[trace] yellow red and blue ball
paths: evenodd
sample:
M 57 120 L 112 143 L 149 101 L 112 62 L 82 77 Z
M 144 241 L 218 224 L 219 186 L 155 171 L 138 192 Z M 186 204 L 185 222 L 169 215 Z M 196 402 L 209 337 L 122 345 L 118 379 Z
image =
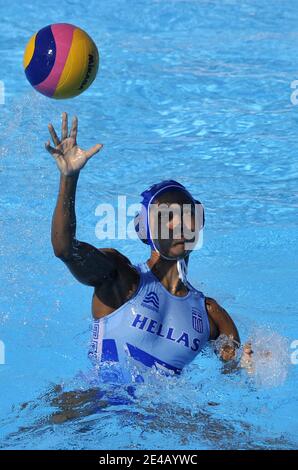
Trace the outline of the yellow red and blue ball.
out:
M 23 64 L 26 76 L 31 85 L 39 92 L 51 98 L 60 99 L 71 98 L 80 94 L 86 90 L 94 80 L 98 71 L 99 61 L 99 56 L 97 47 L 93 40 L 85 31 L 78 27 L 67 23 L 50 24 L 43 28 L 31 37 L 26 47 L 24 55 Z

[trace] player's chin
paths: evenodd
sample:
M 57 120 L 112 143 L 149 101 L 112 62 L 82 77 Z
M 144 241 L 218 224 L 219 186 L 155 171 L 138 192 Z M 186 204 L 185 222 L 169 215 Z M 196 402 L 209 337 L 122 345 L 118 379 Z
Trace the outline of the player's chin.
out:
M 185 242 L 177 242 L 172 245 L 170 249 L 170 255 L 174 257 L 182 256 L 185 254 L 186 254 Z
M 186 257 L 189 256 L 193 249 L 187 242 L 183 242 L 185 243 L 178 243 L 173 245 L 169 251 L 169 256 L 181 259 Z

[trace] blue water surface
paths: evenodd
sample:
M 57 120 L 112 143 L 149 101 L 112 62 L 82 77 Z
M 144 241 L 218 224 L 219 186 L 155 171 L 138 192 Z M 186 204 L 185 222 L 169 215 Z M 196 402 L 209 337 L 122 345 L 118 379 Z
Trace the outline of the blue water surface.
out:
M 1 2 L 0 77 L 5 87 L 5 103 L 0 105 L 0 284 L 0 339 L 5 345 L 5 364 L 0 366 L 0 449 L 289 449 L 297 447 L 297 388 L 298 366 L 291 363 L 291 342 L 298 338 L 297 300 L 298 107 L 291 103 L 291 83 L 298 78 L 298 26 L 296 1 L 234 0 L 125 0 L 26 2 Z M 77 237 L 97 246 L 114 246 L 135 263 L 149 258 L 148 248 L 138 241 L 128 239 L 99 241 L 95 234 L 96 208 L 101 202 L 116 204 L 118 195 L 126 195 L 129 204 L 140 202 L 139 193 L 152 183 L 169 178 L 179 180 L 205 204 L 206 218 L 203 248 L 191 254 L 190 271 L 191 283 L 225 307 L 238 326 L 242 341 L 252 337 L 257 349 L 263 344 L 274 352 L 267 364 L 261 364 L 254 376 L 226 369 L 209 349 L 199 356 L 177 380 L 149 374 L 147 382 L 136 387 L 134 400 L 125 389 L 116 391 L 123 398 L 117 404 L 111 401 L 114 391 L 107 388 L 98 393 L 87 357 L 90 334 L 92 289 L 78 283 L 53 254 L 50 241 L 51 219 L 57 196 L 59 174 L 54 161 L 43 148 L 48 136 L 47 125 L 50 121 L 59 127 L 62 110 L 79 116 L 79 143 L 84 149 L 100 141 L 105 146 L 81 172 L 77 194 Z M 22 66 L 23 50 L 30 36 L 45 25 L 58 22 L 74 23 L 89 32 L 97 44 L 100 54 L 100 69 L 96 80 L 87 92 L 72 100 L 54 101 L 37 94 L 26 81 Z

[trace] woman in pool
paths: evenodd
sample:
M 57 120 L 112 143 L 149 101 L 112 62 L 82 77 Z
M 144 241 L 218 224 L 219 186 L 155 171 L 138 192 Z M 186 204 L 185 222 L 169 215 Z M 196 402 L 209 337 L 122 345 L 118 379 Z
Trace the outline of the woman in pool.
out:
M 172 180 L 160 182 L 143 192 L 142 211 L 136 216 L 135 226 L 140 238 L 151 247 L 151 255 L 147 262 L 135 266 L 123 255 L 115 249 L 105 248 L 100 249 L 76 239 L 75 193 L 80 172 L 90 158 L 102 149 L 103 144 L 97 144 L 85 152 L 77 144 L 78 119 L 74 117 L 69 135 L 67 113 L 62 114 L 62 135 L 59 139 L 51 123 L 48 127 L 55 147 L 48 141 L 45 146 L 54 158 L 60 171 L 60 188 L 52 223 L 52 243 L 55 255 L 62 260 L 78 281 L 93 288 L 92 311 L 94 319 L 93 340 L 90 357 L 102 363 L 109 361 L 119 364 L 121 371 L 126 368 L 128 358 L 132 358 L 143 368 L 154 367 L 166 373 L 179 374 L 184 366 L 192 361 L 208 341 L 223 338 L 218 354 L 225 361 L 234 359 L 241 340 L 236 327 L 226 310 L 213 299 L 196 290 L 186 279 L 187 266 L 191 250 L 187 249 L 187 241 L 183 229 L 178 239 L 173 235 L 177 227 L 186 227 L 193 233 L 198 211 L 201 215 L 200 230 L 204 223 L 204 214 L 202 206 L 182 185 Z M 163 230 L 162 217 L 155 215 L 169 205 L 180 209 L 181 221 L 174 214 L 167 222 L 168 237 L 161 236 Z M 245 354 L 249 357 L 251 351 L 246 348 Z M 195 240 L 198 234 L 196 229 Z

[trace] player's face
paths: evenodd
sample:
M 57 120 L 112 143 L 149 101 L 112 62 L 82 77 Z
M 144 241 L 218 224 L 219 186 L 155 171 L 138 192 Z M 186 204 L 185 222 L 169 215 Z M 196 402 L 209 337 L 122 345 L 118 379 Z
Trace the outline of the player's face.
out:
M 196 222 L 196 214 L 195 205 L 192 199 L 186 194 L 178 190 L 164 193 L 154 201 L 150 208 L 150 224 L 151 234 L 158 251 L 165 256 L 175 259 L 183 258 L 190 252 L 189 245 L 195 244 L 198 233 Z

